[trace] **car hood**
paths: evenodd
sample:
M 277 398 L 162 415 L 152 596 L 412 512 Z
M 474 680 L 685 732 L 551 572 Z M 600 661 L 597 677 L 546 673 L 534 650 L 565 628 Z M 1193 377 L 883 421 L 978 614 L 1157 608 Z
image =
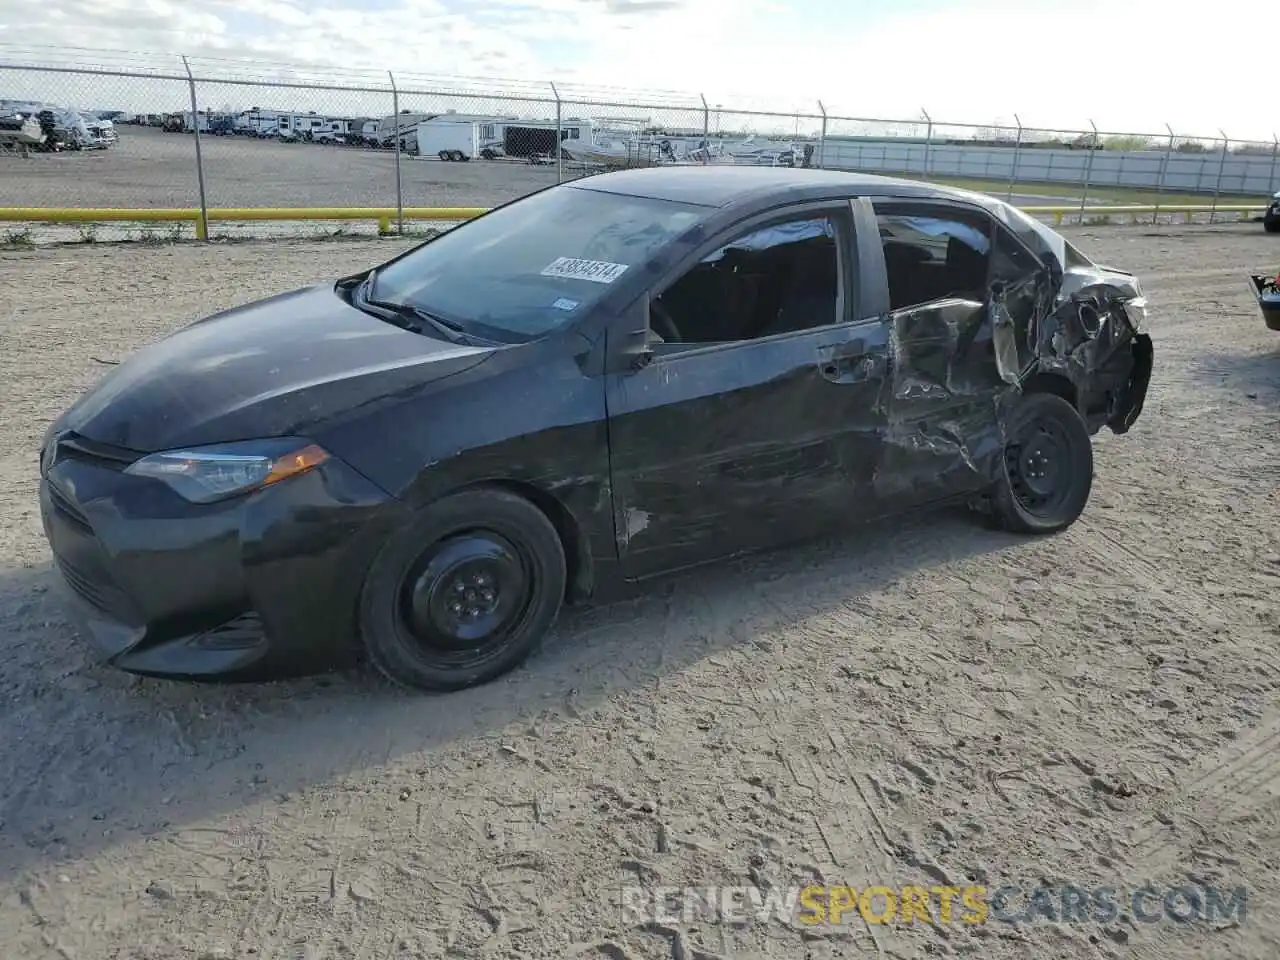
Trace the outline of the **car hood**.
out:
M 58 419 L 48 432 L 72 431 L 92 441 L 142 452 L 253 438 L 304 434 L 308 427 L 361 405 L 416 388 L 467 369 L 491 356 L 495 348 L 460 345 L 402 329 L 352 307 L 328 284 L 295 291 L 206 317 L 138 351 L 114 369 Z

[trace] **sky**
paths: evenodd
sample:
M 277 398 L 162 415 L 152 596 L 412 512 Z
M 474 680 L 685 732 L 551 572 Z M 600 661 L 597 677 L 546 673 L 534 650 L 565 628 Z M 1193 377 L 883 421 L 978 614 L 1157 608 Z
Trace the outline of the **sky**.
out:
M 1167 123 L 1179 134 L 1271 141 L 1280 128 L 1280 111 L 1273 106 L 1275 59 L 1263 40 L 1277 20 L 1275 0 L 1235 0 L 1180 5 L 1152 0 L 967 0 L 507 0 L 0 0 L 0 61 L 45 62 L 48 47 L 82 47 L 73 56 L 92 63 L 146 63 L 176 69 L 171 54 L 186 53 L 208 70 L 237 73 L 236 59 L 293 63 L 381 77 L 387 72 L 524 80 L 532 87 L 555 82 L 571 90 L 612 88 L 608 99 L 636 99 L 617 91 L 679 91 L 683 99 L 748 109 L 796 109 L 852 117 L 919 119 L 925 111 L 937 123 L 1002 124 L 1064 129 L 1163 134 Z M 0 70 L 0 97 L 16 84 L 13 72 Z M 250 96 L 228 88 L 221 100 Z

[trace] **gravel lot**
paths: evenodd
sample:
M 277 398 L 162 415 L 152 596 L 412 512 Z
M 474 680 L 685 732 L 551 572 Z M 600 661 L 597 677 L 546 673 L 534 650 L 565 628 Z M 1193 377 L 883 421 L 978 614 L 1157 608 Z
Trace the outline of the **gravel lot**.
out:
M 193 136 L 167 133 L 144 127 L 121 126 L 121 141 L 106 151 L 34 156 L 26 160 L 0 155 L 0 206 L 122 207 L 127 208 L 199 206 Z M 216 207 L 251 207 L 396 206 L 394 154 L 384 151 L 206 135 L 202 140 L 208 205 Z M 515 198 L 556 181 L 556 168 L 517 162 L 471 162 L 464 164 L 401 158 L 402 192 L 406 206 L 489 206 Z M 1013 194 L 1012 202 L 1023 205 L 1073 203 L 1080 194 L 1059 186 L 1046 192 Z M 576 173 L 566 165 L 566 178 Z
M 1280 266 L 1280 248 L 1256 227 L 1070 230 L 1088 251 L 1141 274 L 1151 294 L 1158 366 L 1144 418 L 1127 438 L 1101 437 L 1094 500 L 1078 526 L 1049 540 L 986 533 L 964 515 L 945 514 L 683 577 L 631 602 L 568 615 L 545 650 L 508 680 L 448 697 L 407 696 L 360 674 L 257 687 L 203 687 L 131 678 L 94 665 L 67 623 L 41 534 L 35 497 L 36 443 L 50 418 L 126 353 L 200 314 L 366 265 L 401 248 L 403 240 L 63 249 L 0 254 L 0 288 L 22 292 L 0 334 L 0 769 L 0 942 L 12 958 L 379 958 L 455 956 L 529 958 L 885 957 L 1266 958 L 1278 956 L 1280 669 L 1277 413 L 1280 397 L 1280 339 L 1264 330 L 1243 275 Z M 628 923 L 617 906 L 622 885 L 797 885 L 832 884 L 1142 887 L 1196 883 L 1249 888 L 1246 917 L 1219 923 L 945 923 L 790 927 L 775 920 L 737 924 Z
M 194 136 L 169 134 L 149 128 L 123 126 L 118 144 L 104 151 L 35 155 L 27 159 L 0 156 L 0 206 L 122 207 L 127 208 L 199 206 Z M 395 206 L 395 156 L 388 151 L 228 137 L 202 137 L 207 203 L 214 207 L 360 207 Z M 514 162 L 445 163 L 438 160 L 415 160 L 404 157 L 401 163 L 402 191 L 406 206 L 487 206 L 510 200 L 556 181 L 556 167 Z

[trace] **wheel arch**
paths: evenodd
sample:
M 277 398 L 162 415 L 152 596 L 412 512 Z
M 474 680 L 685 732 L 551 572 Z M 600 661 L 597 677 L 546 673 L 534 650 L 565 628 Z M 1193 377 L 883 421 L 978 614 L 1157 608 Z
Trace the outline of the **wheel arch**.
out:
M 578 519 L 555 495 L 529 482 L 507 478 L 492 478 L 474 482 L 450 491 L 445 496 L 465 490 L 495 489 L 511 493 L 529 501 L 545 515 L 557 532 L 565 555 L 566 567 L 566 601 L 571 603 L 590 596 L 594 588 L 594 567 L 589 549 Z
M 1022 391 L 1027 394 L 1034 393 L 1048 393 L 1056 395 L 1070 403 L 1079 413 L 1080 409 L 1079 394 L 1076 385 L 1067 377 L 1059 373 L 1043 371 L 1038 371 L 1022 384 Z

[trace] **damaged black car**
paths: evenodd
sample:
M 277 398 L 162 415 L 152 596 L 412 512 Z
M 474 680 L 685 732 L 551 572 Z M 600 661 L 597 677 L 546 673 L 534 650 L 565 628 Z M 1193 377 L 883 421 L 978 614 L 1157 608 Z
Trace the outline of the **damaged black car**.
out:
M 605 598 L 630 582 L 924 506 L 968 502 L 1007 529 L 1037 535 L 1063 530 L 1083 512 L 1093 484 L 1093 433 L 1126 433 L 1141 413 L 1153 362 L 1142 289 L 1131 273 L 1094 263 L 1059 234 L 997 199 L 934 185 L 846 173 L 780 168 L 673 167 L 609 173 L 535 192 L 445 233 L 374 269 L 223 312 L 191 324 L 124 361 L 50 426 L 40 454 L 40 500 L 46 534 L 83 628 L 112 665 L 147 676 L 247 680 L 314 672 L 368 659 L 391 678 L 419 689 L 454 689 L 496 678 L 526 658 L 566 603 Z

